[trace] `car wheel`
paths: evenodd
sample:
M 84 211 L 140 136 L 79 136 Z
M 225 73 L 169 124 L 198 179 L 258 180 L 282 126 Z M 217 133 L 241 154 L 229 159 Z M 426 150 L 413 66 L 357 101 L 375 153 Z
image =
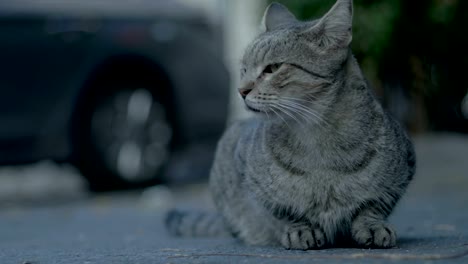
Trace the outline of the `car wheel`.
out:
M 102 191 L 142 187 L 160 182 L 160 175 L 170 155 L 171 142 L 173 131 L 166 113 L 166 108 L 163 102 L 159 101 L 151 89 L 144 86 L 133 88 L 128 84 L 116 88 L 106 89 L 104 93 L 94 99 L 86 114 L 82 117 L 80 139 L 78 143 L 78 167 L 89 182 L 91 190 Z

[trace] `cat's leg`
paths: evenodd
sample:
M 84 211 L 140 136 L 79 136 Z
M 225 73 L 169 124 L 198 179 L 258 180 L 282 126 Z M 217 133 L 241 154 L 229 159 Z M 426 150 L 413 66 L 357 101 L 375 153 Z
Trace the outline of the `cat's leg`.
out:
M 278 238 L 284 226 L 283 222 L 273 217 L 263 208 L 256 203 L 255 200 L 251 199 L 245 194 L 240 191 L 231 193 L 227 192 L 222 193 L 214 192 L 214 197 L 217 197 L 216 203 L 220 212 L 223 214 L 229 227 L 229 229 L 233 236 L 250 245 L 267 246 L 279 246 L 280 242 Z M 227 199 L 224 195 L 228 194 Z
M 364 210 L 355 218 L 352 224 L 351 228 L 351 232 L 352 238 L 359 246 L 377 248 L 390 248 L 396 246 L 396 233 L 392 227 L 385 221 L 385 217 L 375 213 L 371 210 Z
M 271 200 L 261 200 L 258 204 L 262 204 L 263 209 L 269 216 L 270 221 L 275 222 L 277 227 L 274 233 L 277 241 L 286 249 L 299 250 L 318 249 L 323 247 L 331 241 L 327 240 L 333 236 L 327 235 L 322 226 L 315 221 L 311 221 L 314 217 L 307 216 L 300 213 L 299 214 L 290 206 L 277 203 L 272 203 Z
M 284 248 L 289 249 L 305 250 L 322 248 L 326 243 L 326 239 L 325 232 L 317 225 L 313 225 L 307 222 L 301 222 L 295 223 L 287 224 L 284 229 L 283 233 L 281 235 L 281 243 Z

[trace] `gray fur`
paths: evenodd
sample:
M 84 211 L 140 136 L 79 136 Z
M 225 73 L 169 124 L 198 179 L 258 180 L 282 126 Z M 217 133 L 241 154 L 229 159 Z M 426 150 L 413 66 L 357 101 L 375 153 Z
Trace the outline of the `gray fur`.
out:
M 256 245 L 280 245 L 289 249 L 312 249 L 335 245 L 341 241 L 353 241 L 357 246 L 385 248 L 396 246 L 396 233 L 385 221 L 411 181 L 415 170 L 415 154 L 411 143 L 404 131 L 382 108 L 371 92 L 349 47 L 351 39 L 352 0 L 338 0 L 334 6 L 322 19 L 308 22 L 293 21 L 288 10 L 276 4 L 266 10 L 264 22 L 270 23 L 246 50 L 242 63 L 242 84 L 247 108 L 257 113 L 255 118 L 233 124 L 225 133 L 219 143 L 210 177 L 210 185 L 215 203 L 223 220 L 218 224 L 246 243 Z M 268 16 L 280 16 L 279 21 Z

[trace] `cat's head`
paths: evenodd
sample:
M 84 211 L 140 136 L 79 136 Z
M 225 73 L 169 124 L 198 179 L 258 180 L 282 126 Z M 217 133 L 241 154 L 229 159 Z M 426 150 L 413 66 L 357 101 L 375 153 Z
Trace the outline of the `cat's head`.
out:
M 273 3 L 267 7 L 262 20 L 262 26 L 263 32 L 248 46 L 242 59 L 240 96 L 245 100 L 247 108 L 255 112 L 265 113 L 282 118 L 293 118 L 297 120 L 309 118 L 314 119 L 319 119 L 321 114 L 332 99 L 333 85 L 336 81 L 336 75 L 343 66 L 343 62 L 347 59 L 352 35 L 351 31 L 353 11 L 352 0 L 338 0 L 331 10 L 320 19 L 304 22 L 298 21 L 292 13 L 281 4 Z

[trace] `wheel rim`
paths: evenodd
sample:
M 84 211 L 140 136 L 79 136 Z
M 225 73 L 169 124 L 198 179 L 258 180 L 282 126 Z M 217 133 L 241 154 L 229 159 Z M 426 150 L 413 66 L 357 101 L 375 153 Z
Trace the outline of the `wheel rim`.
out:
M 92 141 L 106 166 L 112 173 L 129 182 L 140 182 L 154 178 L 168 159 L 169 155 L 169 146 L 172 135 L 171 127 L 166 117 L 164 106 L 155 100 L 148 89 L 137 89 L 135 90 L 122 90 L 115 93 L 102 102 L 93 114 L 91 128 Z

